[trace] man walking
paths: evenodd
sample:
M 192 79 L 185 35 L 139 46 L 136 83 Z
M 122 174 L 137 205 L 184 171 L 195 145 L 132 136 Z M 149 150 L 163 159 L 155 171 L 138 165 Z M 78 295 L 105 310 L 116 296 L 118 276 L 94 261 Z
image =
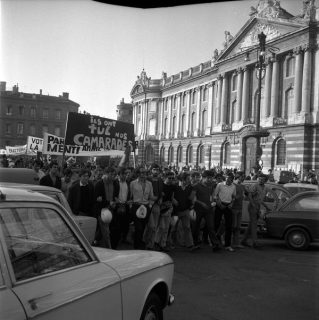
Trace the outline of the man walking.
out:
M 226 176 L 226 181 L 218 183 L 214 195 L 214 205 L 216 205 L 215 226 L 215 230 L 217 231 L 220 225 L 222 217 L 224 217 L 225 225 L 225 249 L 230 252 L 236 251 L 231 247 L 232 225 L 232 206 L 236 196 L 236 188 L 233 183 L 234 177 L 233 173 L 229 172 Z

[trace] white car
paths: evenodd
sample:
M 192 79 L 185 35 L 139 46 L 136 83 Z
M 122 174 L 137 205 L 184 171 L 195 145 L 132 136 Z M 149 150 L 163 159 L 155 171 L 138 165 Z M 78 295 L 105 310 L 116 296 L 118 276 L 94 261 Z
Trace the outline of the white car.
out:
M 163 319 L 163 308 L 173 302 L 174 298 L 171 293 L 174 268 L 173 261 L 167 254 L 149 251 L 118 251 L 100 248 L 92 248 L 69 213 L 57 201 L 43 194 L 26 190 L 0 187 L 0 299 L 1 303 L 0 319 L 20 320 L 25 319 L 72 319 L 83 320 L 92 319 L 96 320 L 103 319 L 119 320 L 132 319 Z

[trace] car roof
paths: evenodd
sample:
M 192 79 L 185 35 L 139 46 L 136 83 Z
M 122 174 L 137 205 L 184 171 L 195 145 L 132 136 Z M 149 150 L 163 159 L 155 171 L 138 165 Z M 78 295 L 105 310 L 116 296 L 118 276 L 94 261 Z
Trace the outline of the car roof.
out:
M 25 168 L 0 168 L 0 182 L 9 182 L 22 183 L 35 184 L 39 184 L 39 178 L 35 171 L 33 169 Z
M 315 190 L 318 190 L 319 188 L 319 186 L 317 185 L 312 184 L 308 183 L 287 183 L 282 186 L 287 187 L 300 187 L 307 188 Z
M 0 186 L 0 191 L 2 195 L 1 198 L 4 196 L 6 198 L 0 200 L 0 203 L 6 201 L 30 202 L 37 201 L 53 202 L 56 203 L 56 201 L 49 197 L 40 193 L 30 190 L 21 189 L 4 187 Z
M 24 189 L 31 190 L 39 192 L 44 191 L 51 191 L 56 193 L 60 193 L 63 192 L 59 189 L 53 187 L 41 185 L 33 184 L 14 183 L 12 182 L 0 182 L 0 187 L 16 188 L 20 189 Z

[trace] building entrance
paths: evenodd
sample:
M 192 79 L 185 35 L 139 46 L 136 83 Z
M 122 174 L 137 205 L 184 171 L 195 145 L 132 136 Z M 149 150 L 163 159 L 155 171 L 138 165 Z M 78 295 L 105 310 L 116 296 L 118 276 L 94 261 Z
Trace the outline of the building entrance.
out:
M 255 167 L 256 163 L 256 147 L 257 139 L 254 137 L 250 137 L 246 139 L 245 148 L 245 173 L 246 177 L 252 170 L 253 172 L 253 167 Z

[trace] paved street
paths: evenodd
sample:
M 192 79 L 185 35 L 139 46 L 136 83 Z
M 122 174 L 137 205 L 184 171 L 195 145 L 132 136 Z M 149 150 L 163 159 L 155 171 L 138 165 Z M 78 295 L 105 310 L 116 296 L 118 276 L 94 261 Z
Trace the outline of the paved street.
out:
M 175 262 L 175 274 L 173 289 L 176 299 L 174 305 L 165 310 L 165 320 L 196 320 L 281 320 L 285 319 L 294 320 L 314 320 L 319 318 L 319 290 L 318 286 L 319 274 L 319 246 L 312 246 L 309 251 L 300 252 L 288 250 L 282 242 L 263 239 L 264 248 L 257 250 L 247 248 L 231 253 L 226 252 L 218 253 L 212 253 L 209 246 L 204 247 L 196 253 L 190 253 L 181 248 L 176 249 L 170 253 Z

